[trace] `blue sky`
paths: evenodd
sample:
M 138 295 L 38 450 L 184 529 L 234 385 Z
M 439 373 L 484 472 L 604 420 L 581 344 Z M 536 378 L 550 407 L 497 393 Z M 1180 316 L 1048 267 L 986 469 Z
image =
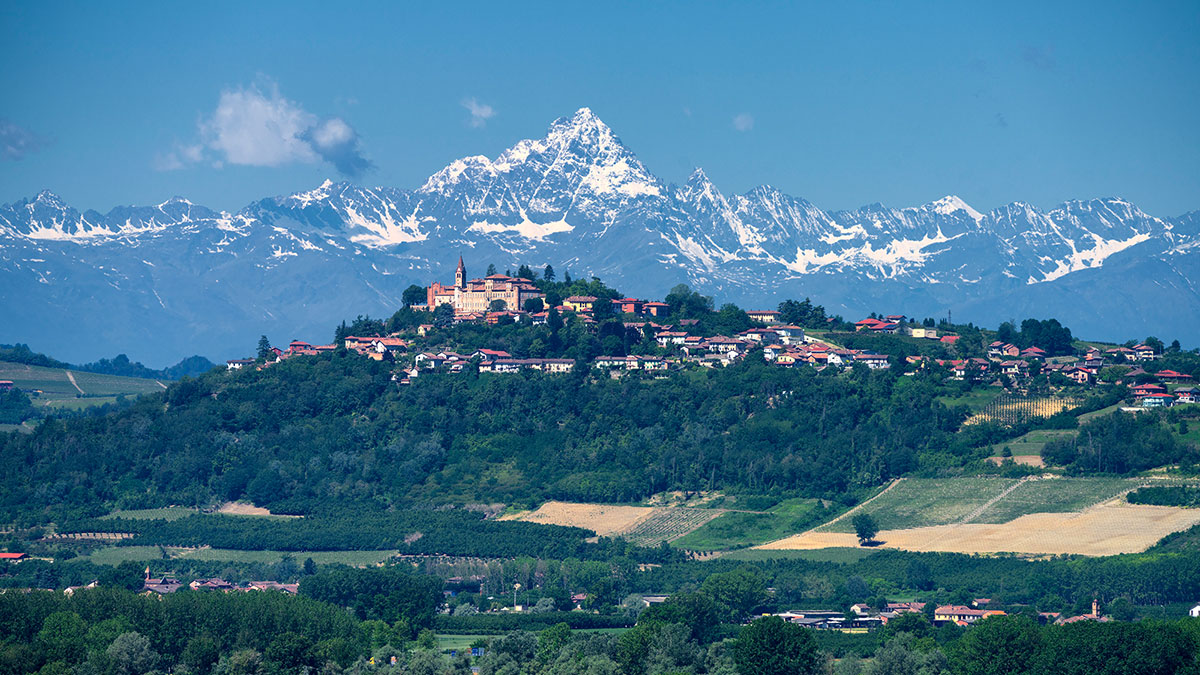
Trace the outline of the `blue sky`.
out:
M 1200 2 L 1171 3 L 584 3 L 370 3 L 347 9 L 328 3 L 5 3 L 0 10 L 0 201 L 11 202 L 50 188 L 80 209 L 157 203 L 177 194 L 216 208 L 234 210 L 257 198 L 310 188 L 328 177 L 352 176 L 359 183 L 412 188 L 454 158 L 481 153 L 492 157 L 521 138 L 541 136 L 552 120 L 588 105 L 663 179 L 681 183 L 697 165 L 727 194 L 767 183 L 832 210 L 875 202 L 907 207 L 955 193 L 982 211 L 1019 199 L 1045 208 L 1069 199 L 1121 195 L 1154 215 L 1173 216 L 1200 207 Z

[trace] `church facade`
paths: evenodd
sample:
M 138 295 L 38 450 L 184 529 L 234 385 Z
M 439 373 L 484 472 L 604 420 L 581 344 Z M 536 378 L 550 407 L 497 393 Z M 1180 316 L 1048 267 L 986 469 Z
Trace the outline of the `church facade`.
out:
M 432 311 L 442 304 L 452 304 L 456 314 L 463 314 L 489 311 L 493 301 L 499 300 L 503 301 L 507 310 L 518 311 L 522 309 L 527 299 L 545 297 L 531 280 L 498 274 L 467 281 L 465 267 L 461 255 L 457 266 L 454 286 L 447 286 L 436 281 L 427 288 L 427 308 Z

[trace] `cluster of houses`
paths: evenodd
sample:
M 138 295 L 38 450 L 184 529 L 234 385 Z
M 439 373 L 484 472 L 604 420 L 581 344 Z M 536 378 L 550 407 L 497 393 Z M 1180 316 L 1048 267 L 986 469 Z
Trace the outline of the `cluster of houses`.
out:
M 869 631 L 886 626 L 889 621 L 907 613 L 924 613 L 926 606 L 925 602 L 889 602 L 884 609 L 880 610 L 863 603 L 852 605 L 849 612 L 830 610 L 795 610 L 773 614 L 791 623 L 815 629 L 854 632 Z M 933 624 L 937 626 L 951 624 L 962 626 L 970 626 L 988 617 L 1008 615 L 1005 611 L 987 608 L 993 602 L 985 597 L 971 601 L 971 605 L 938 605 L 933 612 Z M 1100 613 L 1098 602 L 1093 600 L 1091 613 L 1068 617 L 1056 612 L 1038 612 L 1038 619 L 1041 624 L 1067 624 L 1083 621 L 1111 622 L 1111 618 Z
M 272 590 L 294 595 L 298 592 L 298 584 L 290 584 L 271 581 L 251 581 L 243 585 L 236 585 L 221 578 L 201 578 L 192 581 L 185 585 L 193 591 L 240 592 L 263 591 Z M 185 586 L 179 580 L 172 577 L 151 577 L 147 566 L 143 587 L 143 594 L 152 595 L 163 595 L 176 592 Z M 88 587 L 94 587 L 97 582 L 92 582 Z M 67 588 L 68 594 L 75 589 Z

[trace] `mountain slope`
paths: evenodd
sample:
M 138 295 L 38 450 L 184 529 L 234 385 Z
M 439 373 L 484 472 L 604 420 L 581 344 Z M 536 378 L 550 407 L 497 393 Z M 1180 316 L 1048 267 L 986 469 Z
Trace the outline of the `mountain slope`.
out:
M 953 195 L 921 206 L 898 209 L 875 204 L 850 211 L 828 211 L 765 184 L 742 195 L 725 195 L 698 169 L 682 186 L 663 183 L 593 112 L 585 108 L 552 124 L 544 138 L 520 141 L 494 159 L 478 156 L 455 160 L 415 190 L 327 182 L 311 190 L 259 200 L 234 213 L 216 212 L 177 197 L 156 206 L 80 212 L 48 192 L 0 208 L 0 309 L 8 319 L 0 329 L 0 341 L 22 340 L 77 361 L 120 351 L 159 365 L 199 351 L 221 359 L 248 353 L 263 332 L 279 343 L 295 337 L 324 341 L 332 324 L 352 313 L 391 314 L 408 284 L 448 278 L 459 253 L 475 275 L 486 265 L 550 264 L 578 275 L 595 275 L 632 294 L 660 297 L 675 283 L 686 282 L 722 300 L 769 307 L 786 297 L 808 297 L 850 317 L 875 310 L 921 316 L 946 314 L 990 325 L 1009 318 L 1057 316 L 1083 335 L 1117 340 L 1156 332 L 1193 345 L 1200 330 L 1200 298 L 1193 280 L 1200 278 L 1200 215 L 1159 219 L 1118 198 L 1071 201 L 1045 212 L 1020 201 L 982 214 Z

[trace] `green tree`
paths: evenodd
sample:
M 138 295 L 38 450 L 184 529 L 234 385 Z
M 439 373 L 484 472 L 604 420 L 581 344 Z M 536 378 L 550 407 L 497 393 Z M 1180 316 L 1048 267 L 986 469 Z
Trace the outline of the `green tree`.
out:
M 424 287 L 414 284 L 409 286 L 403 291 L 402 300 L 404 306 L 411 307 L 426 304 L 428 298 L 427 291 Z
M 543 274 L 543 278 L 547 281 L 555 281 L 555 272 L 553 268 L 550 264 L 547 264 L 544 269 Z
M 544 303 L 542 298 L 527 298 L 522 309 L 528 313 L 535 314 L 544 310 Z
M 858 514 L 853 517 L 852 522 L 856 535 L 860 541 L 860 545 L 866 545 L 872 542 L 879 531 L 878 524 L 872 515 L 864 512 Z
M 505 300 L 501 299 L 494 299 L 489 303 L 488 310 L 490 312 L 501 312 L 507 310 L 507 304 Z
M 1041 636 L 1037 626 L 1026 617 L 1020 616 L 1015 617 L 999 616 L 984 619 L 970 629 L 958 642 L 952 656 L 953 672 L 965 675 L 1011 675 L 1040 672 L 1037 668 L 1037 661 L 1042 645 Z
M 116 675 L 143 675 L 153 670 L 160 660 L 159 656 L 151 646 L 149 639 L 137 632 L 127 632 L 117 636 L 104 652 L 111 659 Z
M 43 649 L 48 661 L 61 661 L 67 663 L 76 663 L 82 659 L 86 650 L 87 626 L 83 619 L 73 612 L 60 611 L 49 614 L 43 621 L 42 628 L 36 636 L 37 642 Z
M 437 306 L 433 312 L 433 325 L 439 328 L 445 328 L 449 326 L 453 323 L 455 313 L 452 304 L 445 303 Z
M 551 660 L 558 651 L 571 640 L 571 630 L 569 625 L 563 621 L 541 631 L 538 635 L 538 659 L 545 661 Z
M 257 358 L 261 360 L 266 360 L 272 357 L 273 353 L 271 348 L 271 344 L 267 336 L 262 335 L 258 341 L 257 352 Z
M 820 672 L 821 664 L 815 640 L 807 630 L 797 625 L 786 622 L 781 618 L 772 616 L 758 619 L 741 630 L 733 646 L 734 659 L 740 675 L 806 675 Z
M 486 276 L 491 276 L 496 274 L 497 272 L 496 268 L 494 264 L 489 264 L 486 270 Z
M 756 569 L 747 565 L 728 572 L 713 574 L 707 577 L 701 587 L 701 591 L 710 597 L 724 609 L 727 620 L 739 621 L 765 600 L 765 583 Z

